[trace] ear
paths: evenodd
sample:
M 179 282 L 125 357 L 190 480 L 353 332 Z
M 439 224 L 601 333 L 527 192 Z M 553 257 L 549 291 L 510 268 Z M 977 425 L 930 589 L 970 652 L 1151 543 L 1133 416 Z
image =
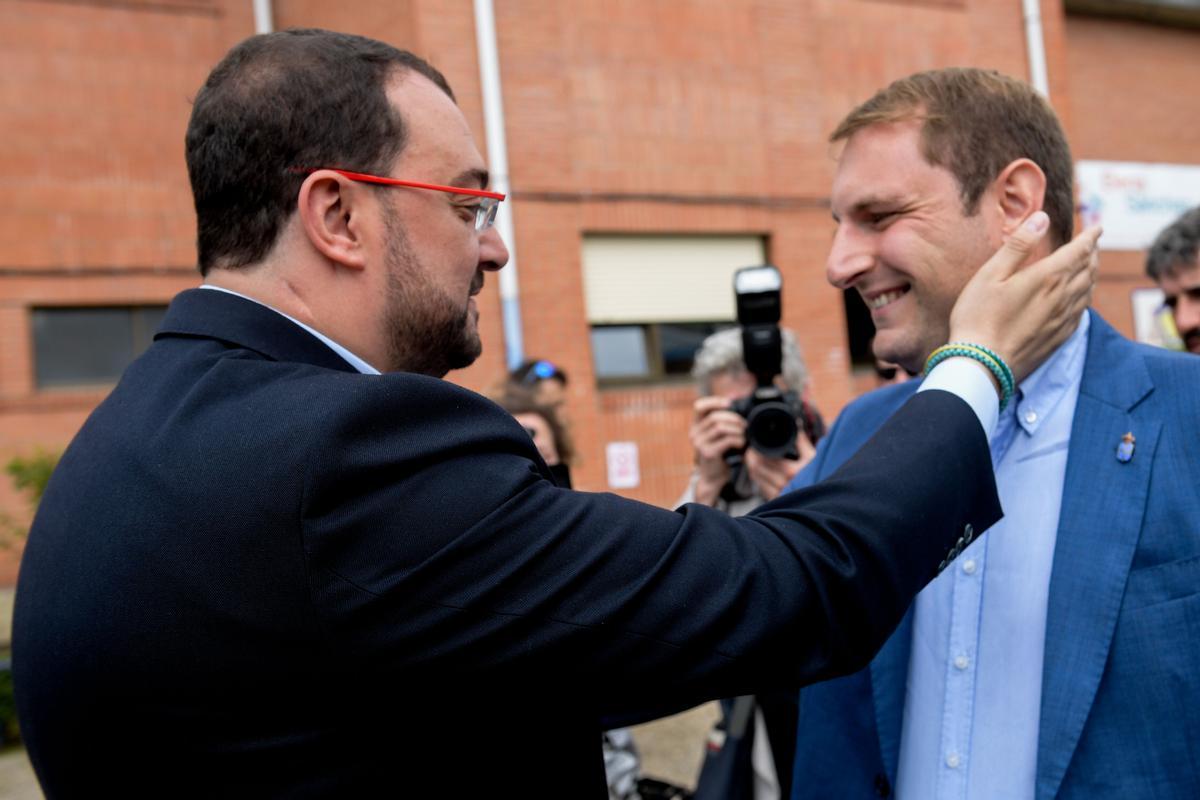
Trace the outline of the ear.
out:
M 1002 232 L 1005 237 L 1010 235 L 1033 213 L 1043 208 L 1047 182 L 1045 174 L 1035 162 L 1025 157 L 1013 161 L 1006 166 L 992 183 L 993 201 L 1002 221 Z
M 359 271 L 365 267 L 366 255 L 364 251 L 363 230 L 367 212 L 365 193 L 348 179 L 331 171 L 319 170 L 309 175 L 301 186 L 298 196 L 298 211 L 305 234 L 314 248 L 335 264 Z

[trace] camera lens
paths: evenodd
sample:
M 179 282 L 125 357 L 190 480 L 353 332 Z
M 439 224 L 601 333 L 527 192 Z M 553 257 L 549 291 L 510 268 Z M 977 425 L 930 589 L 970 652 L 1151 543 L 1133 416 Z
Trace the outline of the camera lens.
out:
M 776 401 L 769 401 L 755 406 L 747 418 L 747 440 L 749 445 L 765 455 L 773 457 L 783 457 L 790 451 L 794 444 L 798 432 L 794 410 L 784 403 Z

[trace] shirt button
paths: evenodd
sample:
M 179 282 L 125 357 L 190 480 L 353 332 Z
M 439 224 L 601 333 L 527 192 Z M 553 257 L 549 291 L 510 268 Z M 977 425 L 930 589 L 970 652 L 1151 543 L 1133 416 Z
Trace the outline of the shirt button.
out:
M 965 670 L 969 664 L 969 658 L 965 655 L 959 655 L 954 660 L 954 665 L 957 670 Z
M 968 575 L 973 575 L 977 569 L 977 565 L 975 559 L 969 559 L 962 564 L 962 571 Z
M 960 765 L 960 758 L 958 754 L 953 751 L 946 756 L 945 762 L 948 767 L 954 769 Z
M 1036 422 L 1038 418 L 1036 411 L 1031 410 L 1026 413 L 1024 418 L 1027 424 L 1032 424 Z

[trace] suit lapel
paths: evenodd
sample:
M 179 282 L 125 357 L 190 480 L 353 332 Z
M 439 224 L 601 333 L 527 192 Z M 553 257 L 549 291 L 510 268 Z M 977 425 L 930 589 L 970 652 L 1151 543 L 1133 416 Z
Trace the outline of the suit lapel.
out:
M 896 782 L 905 697 L 906 677 L 910 659 L 914 612 L 911 605 L 899 626 L 870 665 L 870 678 L 875 710 L 875 716 L 881 756 L 888 778 L 893 786 Z
M 1048 601 L 1038 756 L 1036 798 L 1049 800 L 1057 794 L 1084 727 L 1106 663 L 1146 505 L 1152 464 L 1161 426 L 1160 421 L 1133 414 L 1134 407 L 1154 389 L 1148 373 L 1132 345 L 1092 313 L 1088 353 L 1072 429 Z M 1123 464 L 1115 454 L 1123 434 L 1132 432 L 1137 440 L 1132 460 Z

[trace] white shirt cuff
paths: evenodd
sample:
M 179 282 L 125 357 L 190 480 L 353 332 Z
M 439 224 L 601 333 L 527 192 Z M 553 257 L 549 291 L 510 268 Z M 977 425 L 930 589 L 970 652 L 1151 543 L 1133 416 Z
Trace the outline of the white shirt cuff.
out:
M 947 391 L 963 399 L 972 409 L 981 423 L 986 437 L 990 438 L 998 422 L 999 400 L 995 386 L 986 367 L 970 358 L 962 357 L 951 357 L 943 360 L 928 374 L 918 391 L 937 389 Z

